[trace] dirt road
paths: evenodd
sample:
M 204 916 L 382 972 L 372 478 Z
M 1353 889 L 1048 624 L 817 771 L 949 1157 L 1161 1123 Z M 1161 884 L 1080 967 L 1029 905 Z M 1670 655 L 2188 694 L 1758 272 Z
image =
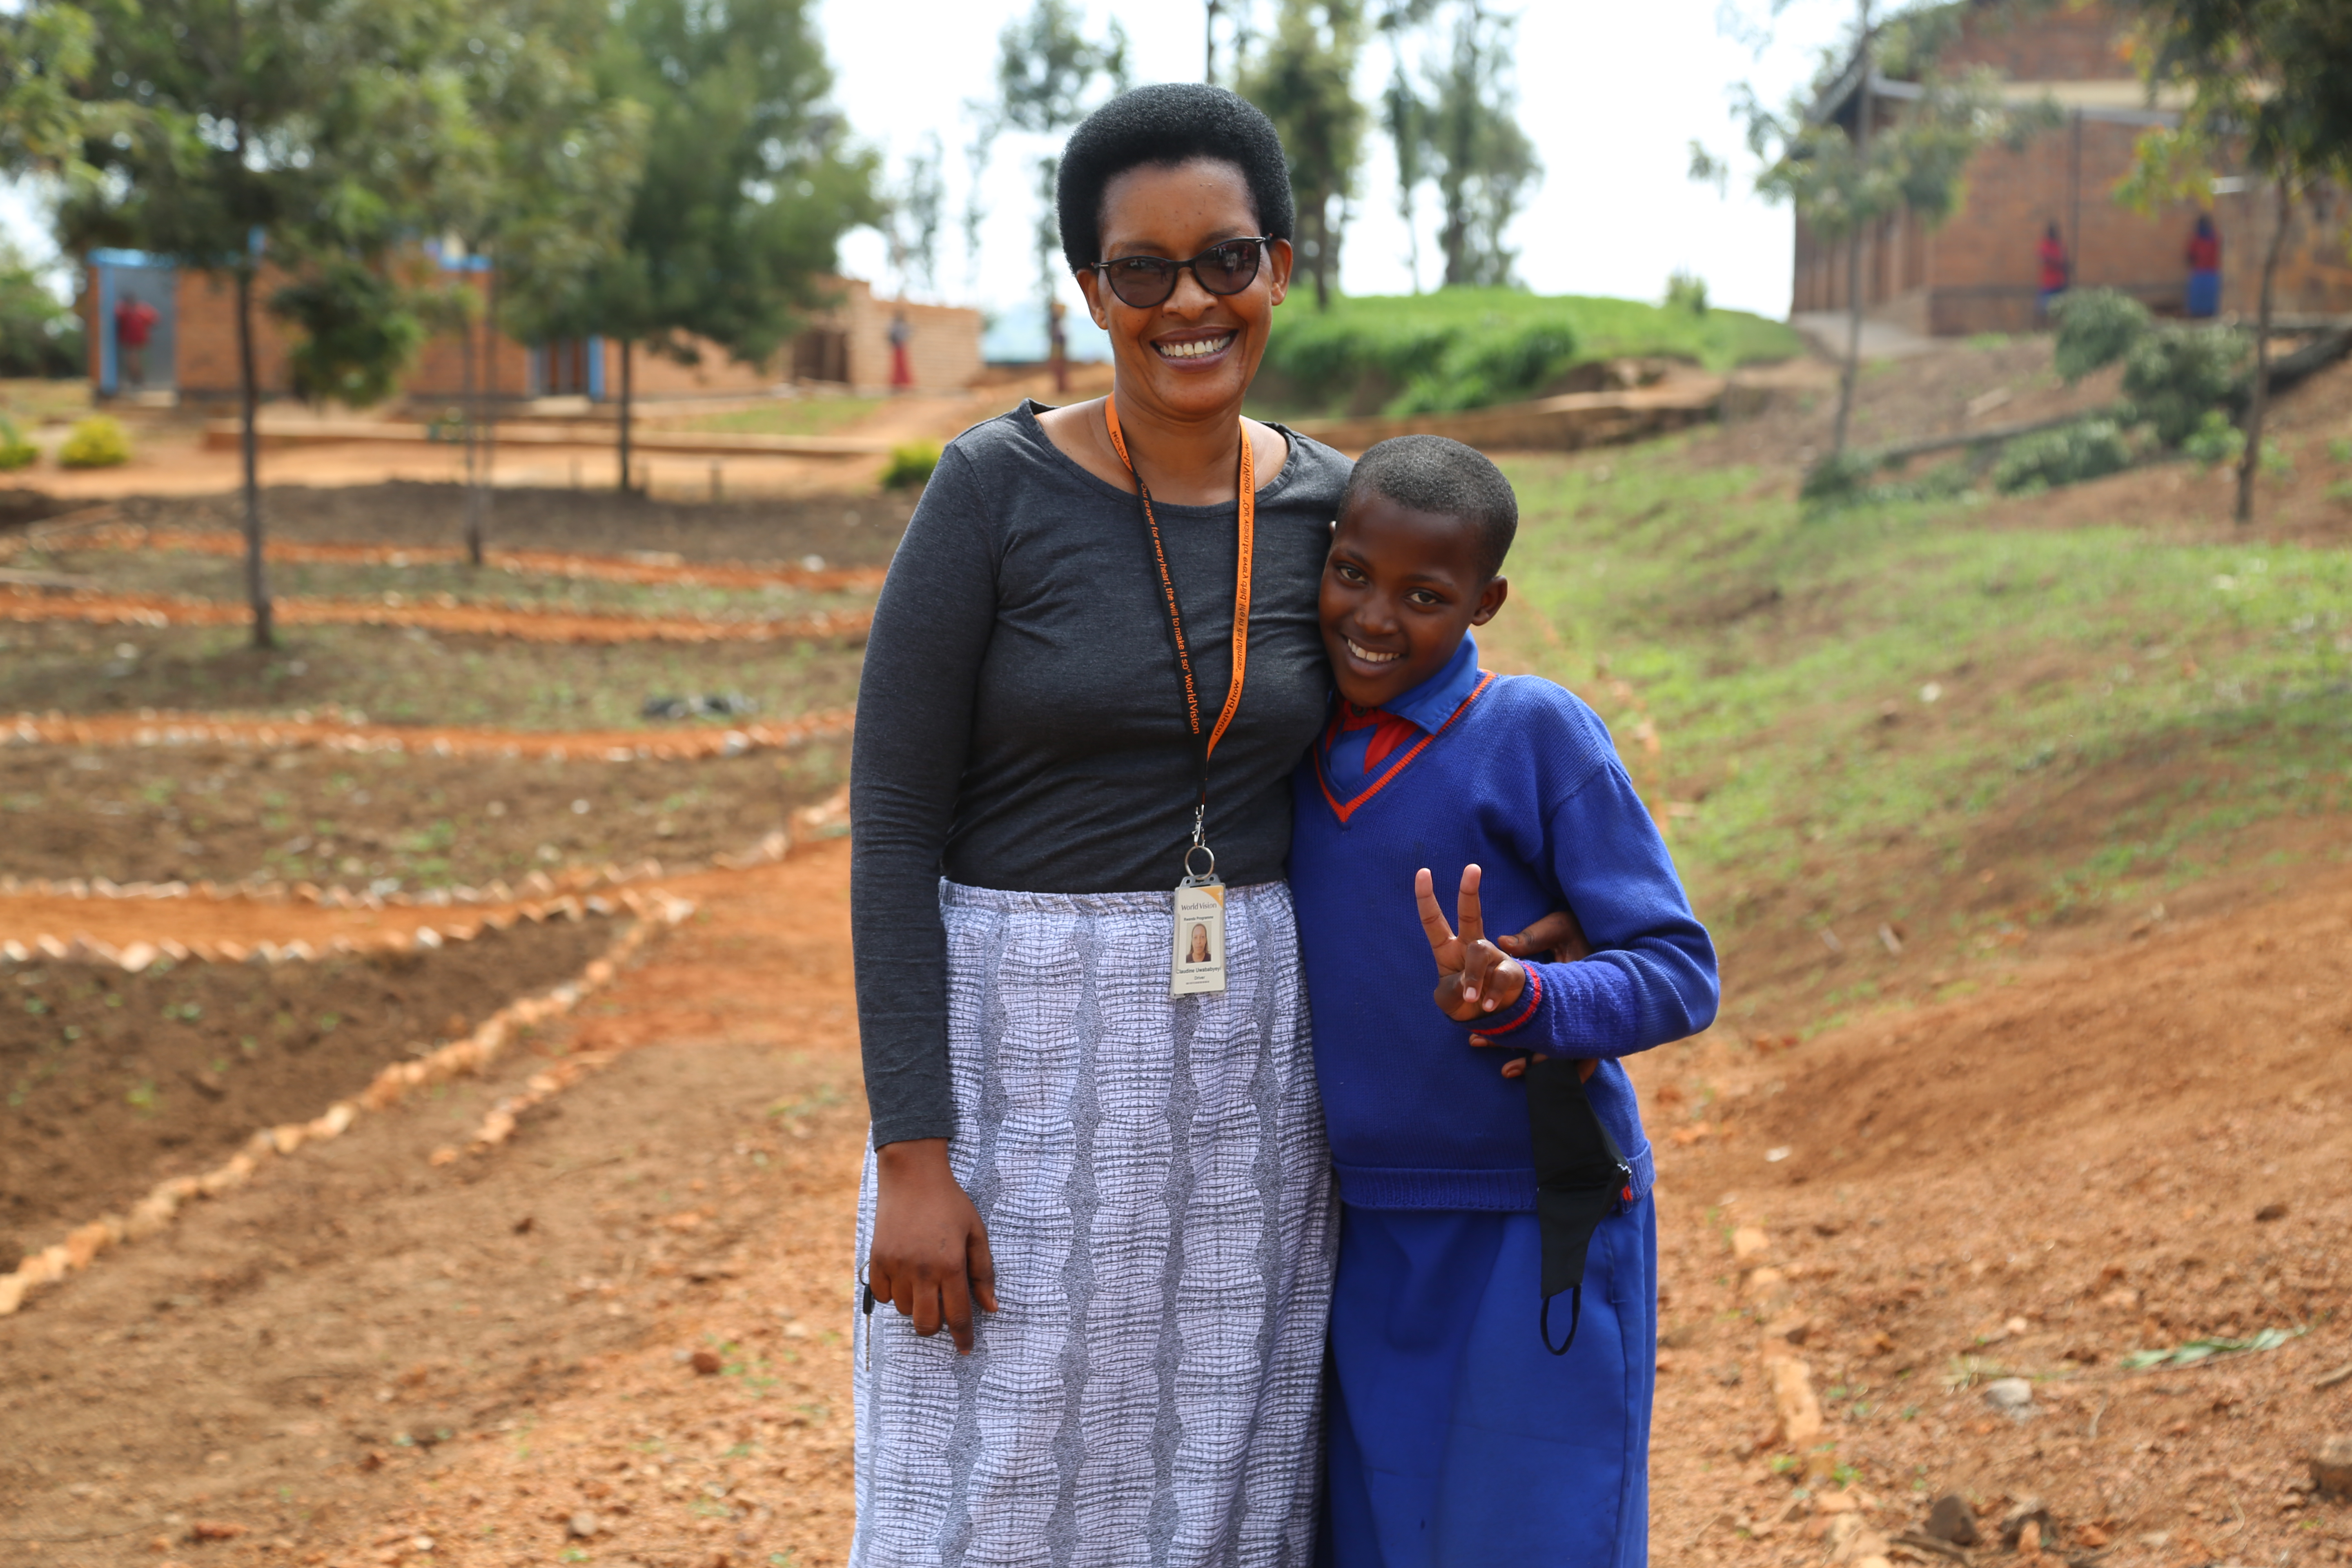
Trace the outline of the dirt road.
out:
M 849 1218 L 863 1125 L 849 983 L 845 846 L 833 842 L 764 870 L 677 880 L 703 907 L 543 1051 L 625 1053 L 530 1118 L 508 1147 L 437 1168 L 426 1159 L 502 1089 L 463 1082 L 283 1163 L 154 1243 L 125 1249 L 0 1327 L 0 1531 L 32 1563 L 837 1563 L 849 1536 Z M 1801 1563 L 1900 1534 L 1946 1489 L 1979 1503 L 1986 1530 L 2029 1496 L 2043 1500 L 2053 1548 L 2124 1564 L 2326 1561 L 2346 1552 L 2352 1513 L 2287 1489 L 2315 1434 L 2352 1426 L 2352 1385 L 2312 1386 L 2352 1353 L 2343 1300 L 2352 1148 L 2352 877 L 2323 868 L 2293 895 L 2027 969 L 1993 992 L 1873 1018 L 1798 1047 L 1706 1037 L 1642 1059 L 1636 1075 L 1660 1154 L 1664 1321 L 1655 1458 L 1654 1552 L 1661 1563 Z M 2275 1349 L 2136 1373 L 2126 1352 L 2307 1328 Z M 1792 1433 L 1775 1393 L 1797 1363 L 1822 1426 Z M 2004 1374 L 2032 1380 L 2029 1417 L 2001 1415 L 1984 1394 Z

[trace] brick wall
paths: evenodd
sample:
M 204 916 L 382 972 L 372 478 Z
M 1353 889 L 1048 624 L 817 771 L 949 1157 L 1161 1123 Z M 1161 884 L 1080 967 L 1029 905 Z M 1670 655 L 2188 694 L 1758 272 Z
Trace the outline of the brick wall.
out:
M 1864 306 L 1875 316 L 1942 335 L 2027 331 L 2037 326 L 2038 245 L 2047 225 L 2056 223 L 2068 246 L 2075 286 L 2119 288 L 2168 312 L 2183 308 L 2187 276 L 2184 249 L 2199 207 L 2185 202 L 2146 215 L 2117 203 L 2114 192 L 2131 170 L 2140 127 L 2084 115 L 2014 150 L 1997 145 L 1980 152 L 1969 165 L 1960 207 L 1940 228 L 1927 232 L 1910 216 L 1867 237 L 1862 263 Z M 1971 5 L 1948 61 L 1992 66 L 2015 80 L 2052 82 L 2129 79 L 2114 13 L 2098 6 L 2021 14 L 2012 6 Z M 2279 309 L 2311 312 L 2352 310 L 2352 266 L 2347 265 L 2340 217 L 2334 225 L 2296 224 L 2280 272 Z M 2258 305 L 2260 258 L 2270 227 L 2267 201 L 2240 195 L 2217 197 L 2210 205 L 2224 241 L 2222 310 L 2251 315 Z M 1818 242 L 1800 226 L 1795 247 L 1792 310 L 1843 310 L 1848 300 L 1845 245 Z
M 486 395 L 493 386 L 501 401 L 527 396 L 532 393 L 530 348 L 491 329 L 486 317 L 490 297 L 487 273 L 444 273 L 438 280 L 442 286 L 469 287 L 485 307 L 473 321 L 476 387 Z M 435 335 L 425 342 L 402 384 L 402 393 L 410 399 L 457 399 L 464 395 L 466 332 L 451 331 Z
M 180 268 L 176 278 L 176 378 L 181 397 L 193 400 L 236 399 L 240 384 L 234 274 Z M 257 379 L 264 396 L 283 396 L 290 391 L 289 339 L 284 324 L 268 310 L 268 300 L 289 279 L 274 266 L 263 265 L 254 280 L 251 314 Z
M 825 280 L 826 304 L 811 317 L 815 330 L 838 333 L 845 352 L 847 382 L 862 389 L 887 389 L 892 363 L 887 334 L 894 316 L 903 310 L 912 330 L 908 354 L 916 388 L 960 391 L 981 372 L 981 314 L 971 310 L 877 300 L 864 281 L 836 279 Z M 178 272 L 176 374 L 181 394 L 191 400 L 234 399 L 238 387 L 234 276 L 182 268 Z M 790 376 L 791 346 L 760 364 L 744 364 L 713 344 L 701 343 L 698 363 L 689 364 L 642 347 L 634 356 L 634 394 L 646 398 L 760 395 Z M 253 315 L 257 366 L 263 396 L 289 394 L 289 329 L 266 308 L 268 299 L 288 279 L 274 268 L 265 267 L 255 281 Z M 465 386 L 464 335 L 454 331 L 429 338 L 401 384 L 398 395 L 425 403 L 457 398 Z M 474 327 L 477 385 L 487 392 L 494 358 L 498 391 L 503 398 L 531 394 L 531 350 L 478 320 Z M 620 369 L 617 347 L 606 343 L 604 388 L 608 400 L 619 395 Z M 486 292 L 487 274 L 462 274 L 456 279 Z M 91 368 L 96 376 L 98 334 L 93 331 Z
M 2122 53 L 2122 20 L 2106 5 L 2026 7 L 1980 3 L 1969 5 L 1962 18 L 1961 34 L 1941 58 L 1951 68 L 1989 65 L 2011 79 L 2023 81 L 2065 81 L 2128 79 L 2136 73 Z

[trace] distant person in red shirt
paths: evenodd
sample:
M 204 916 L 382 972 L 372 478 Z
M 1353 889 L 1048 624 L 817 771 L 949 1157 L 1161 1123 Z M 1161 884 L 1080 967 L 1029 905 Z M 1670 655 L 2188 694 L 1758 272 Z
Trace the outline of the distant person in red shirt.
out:
M 2053 300 L 2068 289 L 2071 279 L 2071 262 L 2058 226 L 2053 222 L 2046 226 L 2045 234 L 2038 247 L 2039 275 L 2037 317 L 2045 321 Z
M 2185 251 L 2189 274 L 2187 294 L 2187 313 L 2190 318 L 2210 319 L 2220 314 L 2221 241 L 2210 214 L 2200 214 Z
M 911 389 L 914 384 L 907 348 L 912 337 L 911 327 L 904 310 L 896 313 L 887 334 L 892 354 L 890 385 L 894 392 Z
M 118 351 L 122 361 L 121 384 L 131 387 L 143 386 L 145 380 L 144 353 L 155 325 L 160 321 L 161 312 L 133 294 L 126 294 L 114 310 L 114 321 Z

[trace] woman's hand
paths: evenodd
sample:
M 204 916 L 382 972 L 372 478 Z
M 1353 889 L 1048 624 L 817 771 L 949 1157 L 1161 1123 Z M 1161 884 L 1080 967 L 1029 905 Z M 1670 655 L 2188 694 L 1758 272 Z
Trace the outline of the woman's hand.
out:
M 1574 914 L 1564 908 L 1546 915 L 1518 933 L 1496 938 L 1496 944 L 1515 959 L 1545 958 L 1553 963 L 1572 963 L 1589 957 L 1591 950 Z
M 972 1303 L 992 1313 L 998 1310 L 992 1264 L 984 1224 L 971 1200 L 950 1173 L 946 1138 L 895 1142 L 878 1149 L 876 1218 L 867 1264 L 867 1285 L 877 1300 L 888 1300 L 926 1337 L 936 1334 L 944 1322 L 960 1354 L 969 1353 L 973 1345 Z

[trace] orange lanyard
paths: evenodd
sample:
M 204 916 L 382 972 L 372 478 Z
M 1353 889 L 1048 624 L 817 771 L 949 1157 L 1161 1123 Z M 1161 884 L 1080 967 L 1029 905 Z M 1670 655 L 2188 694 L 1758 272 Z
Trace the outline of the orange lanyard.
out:
M 1241 429 L 1237 493 L 1238 545 L 1232 650 L 1232 677 L 1223 710 L 1204 740 L 1202 730 L 1199 691 L 1177 598 L 1148 488 L 1144 485 L 1125 444 L 1113 397 L 1106 397 L 1106 421 L 1109 439 L 1135 481 L 1140 500 L 1151 556 L 1167 614 L 1200 776 L 1193 845 L 1202 846 L 1207 793 L 1209 758 L 1236 713 L 1244 686 L 1251 598 L 1255 511 L 1254 455 L 1245 423 Z

